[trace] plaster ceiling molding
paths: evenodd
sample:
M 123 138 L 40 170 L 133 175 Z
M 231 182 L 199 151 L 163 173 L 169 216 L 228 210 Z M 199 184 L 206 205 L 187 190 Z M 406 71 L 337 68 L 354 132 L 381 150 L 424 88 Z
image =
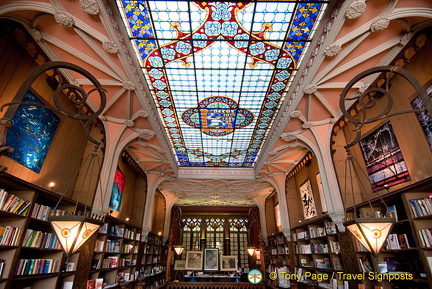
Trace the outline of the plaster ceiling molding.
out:
M 324 32 L 327 33 L 331 30 L 332 24 L 332 22 L 328 22 L 328 24 L 327 22 L 324 28 Z
M 147 118 L 149 117 L 149 113 L 143 109 L 142 109 L 138 111 L 137 116 L 143 118 Z
M 131 120 L 125 120 L 124 123 L 125 126 L 130 127 L 134 127 L 134 122 Z
M 74 19 L 71 15 L 67 13 L 62 11 L 59 11 L 54 13 L 54 17 L 56 22 L 60 25 L 66 28 L 69 28 L 73 26 L 74 24 Z
M 373 22 L 370 27 L 371 32 L 378 32 L 382 31 L 387 28 L 390 22 L 391 21 L 387 18 L 379 18 L 379 19 Z
M 345 17 L 348 19 L 356 19 L 362 15 L 365 11 L 366 9 L 366 5 L 365 0 L 357 0 L 349 5 L 349 6 L 345 12 Z
M 317 90 L 317 85 L 315 84 L 310 84 L 306 86 L 303 91 L 304 91 L 304 93 L 309 95 L 314 94 Z
M 313 127 L 314 125 L 314 123 L 312 122 L 304 122 L 302 126 L 304 129 L 309 129 Z
M 291 118 L 301 118 L 302 116 L 302 114 L 300 110 L 295 110 L 291 112 L 290 115 Z
M 127 90 L 130 91 L 136 90 L 134 89 L 136 88 L 134 83 L 130 81 L 125 81 L 122 83 L 122 87 Z
M 405 46 L 411 39 L 413 35 L 413 33 L 411 32 L 410 32 L 403 34 L 400 38 L 400 42 L 399 40 L 400 45 Z
M 96 0 L 81 0 L 79 1 L 80 5 L 85 12 L 91 15 L 95 15 L 99 14 L 100 10 L 100 8 Z
M 27 30 L 29 31 L 29 32 L 33 38 L 37 41 L 41 41 L 43 39 L 42 36 L 42 35 L 39 30 L 34 28 L 31 28 Z
M 286 133 L 281 134 L 280 138 L 285 141 L 290 142 L 297 139 L 297 134 L 295 133 L 288 132 Z
M 325 56 L 330 57 L 332 57 L 340 53 L 342 49 L 342 46 L 339 44 L 333 44 L 327 47 L 326 46 L 325 52 Z
M 104 41 L 102 45 L 103 49 L 107 52 L 113 54 L 114 54 L 118 53 L 119 49 L 117 45 L 114 42 L 110 41 Z

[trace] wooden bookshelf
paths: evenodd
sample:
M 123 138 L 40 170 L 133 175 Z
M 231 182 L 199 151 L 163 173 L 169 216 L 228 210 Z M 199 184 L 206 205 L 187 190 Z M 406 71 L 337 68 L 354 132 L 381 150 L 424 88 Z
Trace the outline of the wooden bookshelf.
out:
M 0 232 L 1 237 L 0 246 L 0 267 L 1 265 L 0 289 L 19 288 L 30 287 L 34 289 L 58 288 L 65 278 L 74 283 L 76 275 L 76 267 L 79 261 L 80 252 L 73 254 L 68 261 L 68 270 L 66 270 L 66 257 L 47 219 L 48 215 L 75 210 L 76 205 L 80 211 L 85 207 L 67 198 L 60 199 L 60 195 L 21 180 L 13 176 L 3 172 L 0 178 L 0 199 L 0 221 Z M 7 204 L 12 198 L 16 199 L 11 203 Z

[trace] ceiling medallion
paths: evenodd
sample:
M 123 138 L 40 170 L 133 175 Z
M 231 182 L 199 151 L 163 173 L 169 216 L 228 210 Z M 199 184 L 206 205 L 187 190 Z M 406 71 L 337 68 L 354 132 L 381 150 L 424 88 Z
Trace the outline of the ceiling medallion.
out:
M 218 137 L 230 134 L 236 129 L 240 129 L 245 127 L 252 123 L 253 119 L 253 115 L 249 110 L 245 109 L 239 108 L 237 102 L 229 98 L 221 96 L 209 97 L 198 103 L 198 107 L 186 110 L 182 115 L 183 121 L 190 126 L 201 130 L 206 135 Z

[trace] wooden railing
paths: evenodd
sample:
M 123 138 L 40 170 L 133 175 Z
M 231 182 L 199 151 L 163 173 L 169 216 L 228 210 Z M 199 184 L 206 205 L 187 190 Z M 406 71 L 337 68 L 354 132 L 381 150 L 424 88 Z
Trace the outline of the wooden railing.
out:
M 241 283 L 229 282 L 168 282 L 166 289 L 265 289 L 265 284 L 262 283 L 258 284 L 252 284 L 248 282 Z

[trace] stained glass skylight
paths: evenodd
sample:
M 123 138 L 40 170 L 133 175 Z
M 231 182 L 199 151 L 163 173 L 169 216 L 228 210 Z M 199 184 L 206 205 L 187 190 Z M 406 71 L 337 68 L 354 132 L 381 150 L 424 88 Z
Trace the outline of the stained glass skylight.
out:
M 152 94 L 179 165 L 185 167 L 253 167 L 281 104 L 317 26 L 327 1 L 271 1 L 237 2 L 169 1 L 117 0 L 117 4 Z

